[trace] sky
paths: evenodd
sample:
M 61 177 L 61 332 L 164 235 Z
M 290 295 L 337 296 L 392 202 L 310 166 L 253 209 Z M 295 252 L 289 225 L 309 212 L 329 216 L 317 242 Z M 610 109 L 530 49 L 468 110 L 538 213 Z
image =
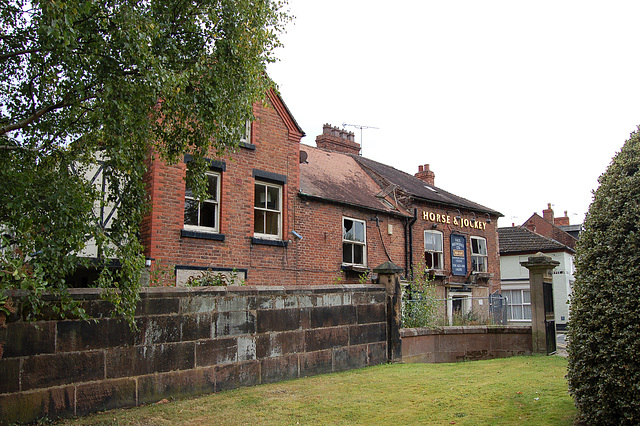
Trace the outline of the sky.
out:
M 289 0 L 290 13 L 296 17 L 280 38 L 284 46 L 275 52 L 280 61 L 269 65 L 268 71 L 297 122 L 306 134 L 301 143 L 313 146 L 324 124 L 369 126 L 362 130 L 352 126 L 343 127 L 355 133 L 355 140 L 362 143 L 362 155 L 413 175 L 421 164 L 429 164 L 435 175 L 435 186 L 503 213 L 498 223 L 500 227 L 523 224 L 533 213 L 541 214 L 550 202 L 557 218 L 567 211 L 572 225 L 582 223 L 600 176 L 640 122 L 640 38 L 637 34 L 638 1 L 535 1 L 457 0 L 423 1 Z

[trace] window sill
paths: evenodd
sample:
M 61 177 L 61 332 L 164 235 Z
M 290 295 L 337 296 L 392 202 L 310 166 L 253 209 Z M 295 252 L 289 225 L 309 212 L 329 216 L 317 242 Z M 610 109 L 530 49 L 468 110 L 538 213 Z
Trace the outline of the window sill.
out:
M 256 150 L 256 145 L 250 143 L 244 142 L 239 142 L 239 146 L 242 148 L 244 148 L 250 150 Z
M 287 247 L 289 241 L 277 240 L 266 239 L 260 238 L 252 237 L 251 242 L 252 244 L 257 245 L 263 245 L 281 247 Z
M 369 268 L 363 265 L 342 265 L 341 268 L 343 271 L 348 272 L 359 273 L 357 274 L 365 273 L 369 272 Z
M 218 241 L 224 241 L 226 235 L 212 232 L 198 231 L 182 229 L 181 232 L 181 237 L 191 238 L 204 239 Z
M 427 271 L 430 276 L 440 277 L 444 277 L 447 276 L 447 271 L 443 269 L 429 269 Z

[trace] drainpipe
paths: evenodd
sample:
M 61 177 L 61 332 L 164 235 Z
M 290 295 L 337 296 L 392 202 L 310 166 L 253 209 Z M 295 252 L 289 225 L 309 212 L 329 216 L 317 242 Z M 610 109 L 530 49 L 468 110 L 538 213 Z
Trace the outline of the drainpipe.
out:
M 405 232 L 405 275 L 408 279 L 413 273 L 413 243 L 412 228 L 417 219 L 417 208 L 414 208 L 414 213 L 413 218 L 409 219 L 409 218 L 406 219 L 404 228 Z

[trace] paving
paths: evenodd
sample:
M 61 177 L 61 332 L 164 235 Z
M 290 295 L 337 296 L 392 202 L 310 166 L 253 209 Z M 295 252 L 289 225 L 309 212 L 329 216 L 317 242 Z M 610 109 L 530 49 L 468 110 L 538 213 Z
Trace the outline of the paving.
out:
M 557 336 L 557 350 L 556 355 L 563 356 L 561 357 L 566 357 L 568 356 L 567 352 L 566 337 L 566 336 L 563 332 L 562 334 L 558 333 Z

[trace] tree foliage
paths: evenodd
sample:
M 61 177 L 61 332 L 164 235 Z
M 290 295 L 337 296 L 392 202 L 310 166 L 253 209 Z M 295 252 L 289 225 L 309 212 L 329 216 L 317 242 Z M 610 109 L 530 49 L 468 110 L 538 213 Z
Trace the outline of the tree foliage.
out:
M 570 389 L 583 420 L 588 424 L 638 424 L 640 420 L 640 134 L 637 130 L 631 135 L 599 180 L 600 186 L 595 192 L 577 248 L 576 261 L 576 278 L 571 299 L 571 315 L 569 323 L 569 381 Z
M 170 162 L 179 161 L 187 151 L 194 156 L 187 179 L 196 194 L 205 195 L 205 156 L 224 151 L 239 141 L 246 121 L 252 119 L 252 104 L 261 99 L 272 84 L 265 75 L 266 64 L 274 60 L 273 51 L 279 45 L 278 36 L 288 18 L 283 2 L 271 0 L 209 0 L 201 1 L 165 0 L 0 0 L 0 198 L 0 228 L 6 236 L 0 261 L 0 289 L 42 289 L 64 294 L 67 284 L 64 279 L 84 260 L 78 255 L 88 241 L 96 242 L 101 259 L 118 258 L 122 268 L 102 268 L 98 284 L 108 290 L 117 312 L 132 315 L 137 297 L 140 272 L 144 262 L 138 232 L 147 203 L 143 178 L 147 156 L 153 152 Z M 118 213 L 107 229 L 96 216 L 96 206 L 118 206 Z M 101 165 L 107 185 L 103 188 L 85 179 L 86 174 Z

